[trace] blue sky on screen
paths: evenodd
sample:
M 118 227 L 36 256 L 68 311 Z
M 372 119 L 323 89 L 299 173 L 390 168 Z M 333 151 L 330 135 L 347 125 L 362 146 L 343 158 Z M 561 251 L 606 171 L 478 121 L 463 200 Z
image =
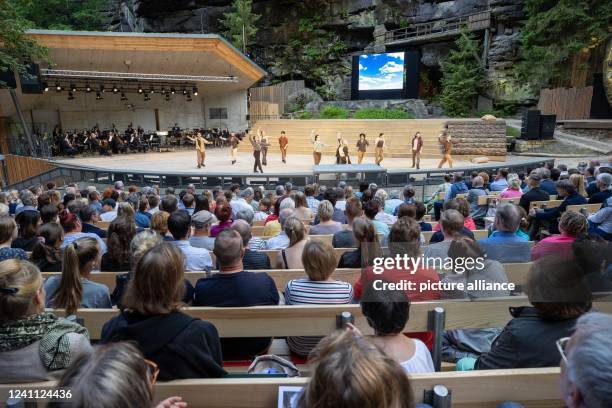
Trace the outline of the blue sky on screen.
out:
M 359 57 L 359 90 L 403 89 L 404 57 L 404 52 L 392 53 L 361 55 Z

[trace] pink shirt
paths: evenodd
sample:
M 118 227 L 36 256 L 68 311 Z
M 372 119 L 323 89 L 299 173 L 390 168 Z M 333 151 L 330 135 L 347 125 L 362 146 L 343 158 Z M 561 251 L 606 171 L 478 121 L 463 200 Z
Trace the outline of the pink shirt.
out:
M 572 244 L 577 238 L 563 233 L 560 235 L 556 235 L 545 238 L 536 244 L 533 248 L 531 254 L 531 260 L 534 261 L 544 257 L 553 255 L 558 257 L 567 258 L 573 257 Z
M 500 198 L 519 198 L 522 196 L 522 192 L 520 190 L 516 190 L 507 188 L 508 189 L 506 189 L 500 193 Z
M 472 231 L 476 230 L 476 226 L 474 220 L 470 217 L 469 216 L 464 218 L 464 227 Z M 435 232 L 440 231 L 441 229 L 441 224 L 439 221 L 435 226 L 433 230 Z

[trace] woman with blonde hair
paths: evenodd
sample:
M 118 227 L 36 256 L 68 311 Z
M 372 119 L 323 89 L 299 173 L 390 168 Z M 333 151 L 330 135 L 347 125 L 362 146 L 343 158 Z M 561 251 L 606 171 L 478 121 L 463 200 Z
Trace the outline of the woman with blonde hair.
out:
M 409 378 L 400 365 L 380 349 L 359 334 L 348 330 L 334 333 L 321 341 L 313 352 L 311 362 L 313 366 L 311 379 L 298 401 L 298 407 L 303 408 L 328 407 L 393 408 L 411 408 L 415 406 L 413 393 Z
M 133 274 L 122 302 L 125 309 L 102 327 L 101 343 L 131 341 L 138 345 L 146 358 L 153 361 L 159 368 L 159 380 L 164 381 L 187 378 L 218 378 L 226 374 L 222 367 L 221 348 L 217 329 L 210 323 L 190 316 L 180 311 L 184 305 L 182 301 L 185 288 L 184 279 L 183 255 L 180 249 L 168 243 L 163 243 L 151 248 L 140 257 L 134 267 Z
M 52 307 L 56 309 L 62 308 L 66 309 L 66 315 L 74 315 L 79 308 L 112 308 L 108 286 L 88 280 L 91 271 L 99 265 L 101 256 L 100 248 L 96 240 L 92 238 L 87 237 L 77 239 L 64 248 L 62 263 L 62 276 L 55 275 L 48 278 L 44 285 L 46 296 L 47 307 Z
M 158 211 L 152 216 L 151 221 L 151 229 L 160 235 L 165 241 L 169 241 L 173 240 L 172 236 L 169 234 L 168 225 L 168 219 L 170 215 L 168 212 L 162 211 Z
M 575 173 L 569 176 L 569 180 L 575 187 L 578 194 L 584 197 L 587 197 L 586 186 L 584 175 L 583 175 L 579 173 Z
M 283 230 L 289 239 L 289 244 L 287 248 L 281 250 L 280 255 L 281 255 L 277 262 L 276 269 L 303 269 L 302 254 L 307 241 L 306 237 L 305 228 L 301 220 L 294 216 L 292 216 L 286 220 L 283 226 Z
M 514 173 L 508 175 L 507 179 L 508 187 L 500 193 L 499 197 L 503 199 L 504 198 L 519 198 L 523 195 L 521 188 L 521 181 L 518 175 Z
M 334 234 L 334 233 L 342 230 L 342 224 L 332 219 L 334 211 L 334 207 L 331 202 L 327 200 L 324 200 L 319 203 L 317 214 L 320 220 L 319 224 L 313 225 L 310 227 L 309 232 L 310 235 L 323 235 Z
M 360 268 L 373 265 L 375 258 L 382 257 L 382 251 L 376 229 L 373 223 L 368 219 L 360 217 L 355 219 L 352 226 L 355 239 L 358 247 L 354 251 L 345 252 L 340 259 L 338 264 L 338 268 Z
M 87 330 L 82 326 L 45 311 L 45 293 L 42 276 L 38 268 L 30 262 L 13 259 L 0 262 L 0 383 L 11 383 L 53 380 L 59 377 L 65 368 L 69 366 L 79 354 L 92 352 Z
M 284 289 L 285 303 L 289 305 L 330 304 L 346 304 L 351 303 L 353 296 L 353 289 L 351 284 L 333 279 L 332 275 L 336 266 L 336 258 L 333 248 L 327 243 L 319 241 L 307 241 L 301 256 L 303 265 L 307 278 L 294 279 L 289 281 Z M 287 343 L 291 351 L 299 356 L 306 357 L 321 339 L 321 337 L 305 336 L 287 338 Z

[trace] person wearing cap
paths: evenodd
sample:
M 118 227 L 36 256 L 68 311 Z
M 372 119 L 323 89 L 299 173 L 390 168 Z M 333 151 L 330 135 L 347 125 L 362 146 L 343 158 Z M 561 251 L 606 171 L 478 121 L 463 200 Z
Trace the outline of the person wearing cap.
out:
M 186 210 L 177 210 L 168 217 L 168 229 L 174 239 L 170 243 L 179 248 L 184 256 L 184 266 L 186 271 L 197 271 L 210 270 L 212 267 L 212 259 L 208 250 L 192 246 L 189 241 L 191 230 L 191 217 Z
M 121 192 L 124 190 L 124 183 L 121 181 L 116 181 L 114 184 L 114 190 Z
M 549 192 L 541 188 L 540 184 L 542 177 L 539 170 L 535 169 L 536 170 L 532 170 L 527 180 L 529 191 L 522 195 L 519 202 L 519 206 L 523 208 L 528 214 L 531 202 L 538 201 L 548 201 L 550 197 Z
M 108 222 L 112 222 L 117 216 L 116 201 L 111 198 L 107 198 L 102 202 L 102 206 L 103 212 L 100 216 L 101 221 Z
M 189 240 L 189 242 L 192 247 L 203 248 L 212 251 L 214 248 L 215 237 L 210 237 L 210 226 L 214 223 L 215 219 L 214 215 L 208 211 L 202 210 L 194 214 L 191 218 L 191 224 L 193 228 L 193 232 Z

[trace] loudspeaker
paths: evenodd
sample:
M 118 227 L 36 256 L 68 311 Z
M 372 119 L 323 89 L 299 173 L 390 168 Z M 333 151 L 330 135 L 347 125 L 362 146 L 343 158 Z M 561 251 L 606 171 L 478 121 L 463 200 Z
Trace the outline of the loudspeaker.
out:
M 43 93 L 43 86 L 40 74 L 40 69 L 38 64 L 32 64 L 27 65 L 27 74 L 19 74 L 22 94 L 39 94 Z
M 0 82 L 4 82 L 3 87 L 13 89 L 17 88 L 16 87 L 16 83 L 15 74 L 12 70 L 8 69 L 5 71 L 0 70 Z
M 521 133 L 520 139 L 532 140 L 536 140 L 540 139 L 540 118 L 541 112 L 538 110 L 528 110 L 523 112 L 522 120 Z
M 540 115 L 540 133 L 541 139 L 548 140 L 553 139 L 556 123 L 556 115 Z

